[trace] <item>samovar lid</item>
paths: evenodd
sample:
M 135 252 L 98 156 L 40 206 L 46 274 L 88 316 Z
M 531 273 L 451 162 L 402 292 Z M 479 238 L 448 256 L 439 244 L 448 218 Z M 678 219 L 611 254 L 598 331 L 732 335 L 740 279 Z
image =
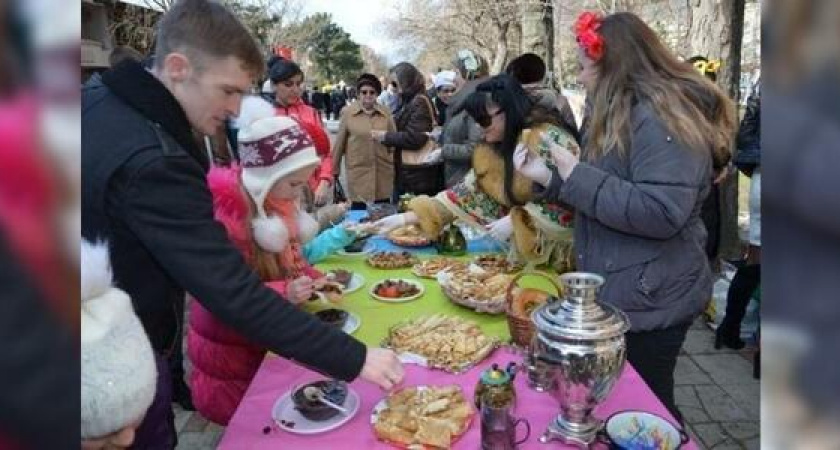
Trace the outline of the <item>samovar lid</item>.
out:
M 563 297 L 559 300 L 542 305 L 532 313 L 532 319 L 538 331 L 568 339 L 596 340 L 609 339 L 622 335 L 629 330 L 629 321 L 624 313 L 612 305 L 597 302 L 597 292 L 604 283 L 604 278 L 596 274 L 581 272 L 570 272 L 559 276 L 564 288 Z

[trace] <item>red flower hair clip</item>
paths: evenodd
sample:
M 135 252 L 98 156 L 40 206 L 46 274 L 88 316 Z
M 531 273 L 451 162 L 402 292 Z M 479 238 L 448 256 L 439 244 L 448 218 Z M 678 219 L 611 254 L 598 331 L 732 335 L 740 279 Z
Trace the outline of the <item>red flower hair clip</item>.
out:
M 586 12 L 581 14 L 575 23 L 574 28 L 577 42 L 584 49 L 585 55 L 596 62 L 604 55 L 604 42 L 602 36 L 596 32 L 600 29 L 602 18 L 600 14 L 591 12 Z

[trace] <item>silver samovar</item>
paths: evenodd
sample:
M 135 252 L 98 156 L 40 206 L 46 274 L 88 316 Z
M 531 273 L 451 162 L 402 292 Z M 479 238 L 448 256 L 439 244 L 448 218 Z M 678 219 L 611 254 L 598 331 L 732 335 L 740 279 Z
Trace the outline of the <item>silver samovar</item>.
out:
M 560 412 L 539 440 L 544 443 L 557 439 L 567 444 L 587 447 L 592 443 L 602 425 L 601 421 L 592 416 L 593 409 L 608 395 L 622 371 L 626 358 L 624 333 L 629 330 L 629 322 L 625 314 L 613 306 L 596 302 L 596 294 L 604 282 L 603 277 L 594 274 L 579 272 L 572 272 L 559 276 L 565 292 L 562 299 L 540 306 L 532 315 L 536 330 L 531 346 L 529 358 L 540 366 L 546 368 L 548 381 L 546 392 L 559 402 Z

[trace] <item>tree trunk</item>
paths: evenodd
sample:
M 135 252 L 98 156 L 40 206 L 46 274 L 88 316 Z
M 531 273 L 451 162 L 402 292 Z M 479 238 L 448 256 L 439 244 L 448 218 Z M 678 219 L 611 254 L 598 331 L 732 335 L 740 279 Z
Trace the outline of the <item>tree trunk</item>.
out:
M 718 77 L 718 84 L 737 102 L 739 97 L 741 49 L 742 48 L 745 0 L 692 0 L 690 4 L 691 18 L 689 36 L 691 55 L 701 55 L 713 59 L 719 59 L 721 63 L 721 70 Z M 731 176 L 720 185 L 721 221 L 721 229 L 720 258 L 737 259 L 743 254 L 737 225 L 738 207 L 738 176 Z
M 724 84 L 722 85 L 736 102 L 740 102 L 740 89 L 741 67 L 742 53 L 744 30 L 745 4 L 745 0 L 732 0 L 732 7 L 730 16 L 731 30 L 731 43 L 728 56 L 729 65 L 722 67 L 721 78 Z
M 541 57 L 544 61 L 549 71 L 554 67 L 554 44 L 553 9 L 552 5 L 541 0 L 530 0 L 521 5 L 521 23 L 522 31 L 520 48 L 522 53 L 533 53 Z
M 562 19 L 562 8 L 554 6 L 560 0 L 552 0 L 552 14 L 553 18 L 552 27 L 552 56 L 554 63 L 549 67 L 552 72 L 550 75 L 550 81 L 555 89 L 562 89 L 563 81 L 563 54 L 566 43 L 562 37 L 561 29 Z
M 510 55 L 517 56 L 523 53 L 522 46 L 522 26 L 521 21 L 517 21 L 511 24 L 510 29 L 508 33 L 508 52 Z
M 490 71 L 491 74 L 495 74 L 500 73 L 504 68 L 505 63 L 506 65 L 508 54 L 508 46 L 507 37 L 510 26 L 510 22 L 497 24 L 497 28 L 499 39 L 496 45 L 495 52 L 492 61 Z

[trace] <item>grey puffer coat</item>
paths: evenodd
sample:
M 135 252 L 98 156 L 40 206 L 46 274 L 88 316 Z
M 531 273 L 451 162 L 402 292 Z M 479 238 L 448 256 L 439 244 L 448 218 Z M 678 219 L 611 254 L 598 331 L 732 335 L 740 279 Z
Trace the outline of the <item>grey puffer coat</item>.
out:
M 447 109 L 447 119 L 443 126 L 441 137 L 441 153 L 444 164 L 444 180 L 447 188 L 454 186 L 462 180 L 472 167 L 471 161 L 475 145 L 481 141 L 483 136 L 482 130 L 464 108 L 466 99 L 475 89 L 477 85 L 484 80 L 469 81 L 453 96 Z
M 710 189 L 712 168 L 711 152 L 706 149 L 689 148 L 670 132 L 648 104 L 640 103 L 631 111 L 632 129 L 631 141 L 624 158 L 615 149 L 591 163 L 584 157 L 565 182 L 555 173 L 545 193 L 546 198 L 573 206 L 576 210 L 574 242 L 578 269 L 603 275 L 607 281 L 599 296 L 601 301 L 614 305 L 629 315 L 632 331 L 656 330 L 690 322 L 699 315 L 711 297 L 712 277 L 704 250 L 706 232 L 700 217 L 700 209 Z

